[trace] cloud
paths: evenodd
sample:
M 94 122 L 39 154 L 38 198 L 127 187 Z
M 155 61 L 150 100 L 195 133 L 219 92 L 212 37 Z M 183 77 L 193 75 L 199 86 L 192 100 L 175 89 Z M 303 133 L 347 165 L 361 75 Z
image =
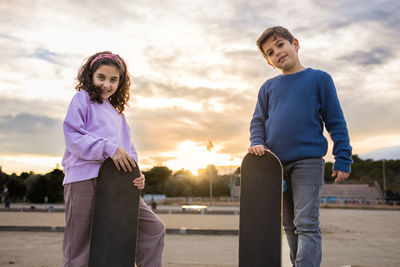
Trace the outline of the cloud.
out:
M 375 21 L 385 25 L 389 29 L 393 27 L 398 27 L 400 24 L 400 19 L 397 14 L 400 9 L 400 5 L 398 1 L 394 0 L 372 1 L 365 1 L 361 0 L 351 1 L 323 1 L 313 0 L 312 3 L 314 7 L 318 8 L 328 14 L 328 16 L 320 16 L 319 19 L 329 23 L 321 24 L 319 25 L 319 29 L 329 28 L 327 29 L 347 27 L 352 24 L 359 23 L 363 23 Z
M 274 72 L 269 71 L 273 69 L 266 62 L 266 61 L 256 47 L 254 49 L 236 50 L 228 51 L 224 53 L 224 55 L 228 62 L 227 66 L 225 66 L 224 70 L 231 75 L 239 78 L 248 82 L 249 86 L 253 86 L 252 89 L 256 86 L 260 86 L 263 81 L 274 76 Z
M 144 49 L 144 53 L 145 53 L 148 59 L 148 63 L 153 70 L 161 74 L 176 80 L 183 76 L 199 79 L 197 78 L 211 77 L 218 67 L 218 65 L 208 63 L 208 65 L 196 60 L 191 57 L 192 52 L 189 49 L 185 51 L 184 49 L 175 47 L 176 48 L 167 48 L 154 54 L 154 51 L 158 51 L 156 47 L 149 46 Z
M 245 115 L 234 112 L 227 112 L 227 114 L 209 111 L 197 112 L 187 111 L 177 107 L 152 110 L 146 110 L 142 109 L 136 111 L 132 114 L 127 115 L 132 126 L 132 130 L 134 139 L 140 149 L 151 151 L 164 151 L 173 150 L 181 141 L 190 140 L 201 143 L 210 140 L 217 142 L 223 142 L 234 139 L 241 134 L 243 127 L 248 124 L 249 118 Z
M 51 63 L 56 63 L 58 62 L 57 58 L 60 56 L 55 53 L 51 52 L 44 49 L 37 48 L 32 56 Z
M 165 107 L 157 107 L 156 103 L 151 107 L 146 108 L 135 103 L 135 98 L 133 94 L 133 102 L 128 110 L 127 117 L 132 130 L 134 142 L 140 152 L 149 155 L 154 154 L 158 151 L 171 151 L 185 140 L 191 140 L 197 143 L 207 143 L 209 139 L 224 146 L 223 152 L 237 154 L 247 147 L 249 122 L 255 105 L 258 88 L 252 92 L 239 92 L 235 90 L 205 88 L 207 87 L 194 88 L 179 86 L 175 87 L 172 85 L 149 81 L 142 77 L 134 93 L 141 95 L 142 90 L 146 90 L 144 95 L 151 101 L 152 97 L 160 97 L 166 100 L 180 97 L 202 106 L 199 111 L 188 110 L 180 105 Z M 146 84 L 146 89 L 140 88 Z
M 0 142 L 2 145 L 0 148 L 0 154 L 12 155 L 21 154 L 34 154 L 56 156 L 60 155 L 63 151 L 64 145 L 62 130 L 62 125 L 61 121 L 46 117 L 23 113 L 22 113 L 15 116 L 5 115 L 0 116 L 0 127 L 2 130 L 0 136 Z
M 381 47 L 375 47 L 368 51 L 356 51 L 349 55 L 344 56 L 339 58 L 349 62 L 354 62 L 357 64 L 365 66 L 372 65 L 376 65 L 383 64 L 387 61 L 386 60 L 391 58 L 392 57 L 392 53 L 390 49 L 385 48 Z
M 12 97 L 0 97 L 0 106 L 2 107 L 0 110 L 0 116 L 7 116 L 16 117 L 20 114 L 33 114 L 39 117 L 45 117 L 50 118 L 54 120 L 63 120 L 66 114 L 68 106 L 70 99 L 60 100 L 54 99 L 50 101 L 46 99 L 30 100 L 18 98 L 17 94 L 16 96 Z M 74 93 L 72 88 L 70 92 Z
M 360 154 L 360 158 L 364 159 L 364 160 L 368 159 L 379 160 L 385 159 L 390 160 L 399 160 L 400 158 L 400 146 L 393 146 L 395 147 L 384 148 L 372 151 L 366 153 Z
M 301 42 L 300 58 L 303 65 L 327 71 L 334 79 L 353 141 L 365 151 L 362 141 L 390 133 L 394 140 L 400 131 L 396 123 L 400 118 L 398 85 L 400 81 L 397 71 L 400 67 L 400 50 L 397 45 L 400 31 L 400 1 L 318 1 L 312 0 L 296 1 L 267 1 L 223 0 L 218 2 L 167 0 L 149 2 L 144 0 L 132 1 L 93 0 L 85 1 L 27 1 L 17 0 L 0 4 L 0 39 L 2 43 L 0 51 L 0 106 L 0 135 L 5 145 L 0 153 L 13 153 L 62 154 L 64 143 L 62 136 L 62 122 L 74 91 L 76 73 L 85 58 L 98 51 L 110 50 L 120 54 L 127 62 L 133 77 L 130 107 L 126 113 L 139 154 L 150 164 L 159 164 L 171 159 L 165 152 L 174 151 L 179 144 L 189 138 L 200 145 L 210 140 L 223 146 L 221 152 L 240 157 L 248 146 L 249 124 L 256 102 L 258 90 L 264 81 L 281 73 L 269 67 L 257 49 L 255 42 L 260 34 L 269 26 L 282 25 L 290 29 Z
M 368 136 L 374 136 L 379 135 L 400 133 L 400 125 L 396 122 L 400 121 L 400 108 L 398 104 L 398 99 L 381 99 L 377 102 L 375 99 L 361 98 L 356 98 L 352 99 L 344 99 L 341 104 L 346 106 L 346 113 L 345 115 L 347 119 L 351 134 L 358 139 L 368 138 Z

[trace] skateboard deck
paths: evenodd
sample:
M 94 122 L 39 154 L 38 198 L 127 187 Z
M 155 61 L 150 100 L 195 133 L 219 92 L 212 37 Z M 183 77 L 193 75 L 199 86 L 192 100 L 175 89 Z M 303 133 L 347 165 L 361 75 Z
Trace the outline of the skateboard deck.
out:
M 140 176 L 140 172 L 139 167 L 135 167 L 131 172 L 118 171 L 112 159 L 108 158 L 101 166 L 97 180 L 91 233 L 91 239 L 89 257 L 89 267 L 107 267 L 105 266 L 131 267 L 135 266 L 135 256 L 137 236 L 139 206 L 140 190 L 132 184 L 133 179 Z
M 239 236 L 239 267 L 282 267 L 282 217 L 283 195 L 282 191 L 283 171 L 281 163 L 277 157 L 271 151 L 266 151 L 264 155 L 258 156 L 249 153 L 244 157 L 241 167 L 240 215 Z

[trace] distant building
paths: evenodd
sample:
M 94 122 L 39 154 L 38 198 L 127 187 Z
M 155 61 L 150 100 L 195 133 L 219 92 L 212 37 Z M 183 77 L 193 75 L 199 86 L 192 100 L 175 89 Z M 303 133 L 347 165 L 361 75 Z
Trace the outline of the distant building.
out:
M 328 203 L 326 204 L 337 203 L 353 203 L 366 204 L 378 201 L 383 201 L 383 200 L 377 188 L 366 184 L 323 184 L 321 192 L 321 204 Z
M 379 201 L 383 201 L 382 197 L 379 193 L 379 191 L 376 187 L 365 184 L 323 184 L 321 192 L 321 204 L 346 203 L 355 203 L 364 204 L 373 203 Z M 233 197 L 239 199 L 240 197 L 240 186 L 236 186 L 233 193 Z
M 159 202 L 159 203 L 164 201 L 166 197 L 166 195 L 162 194 L 144 194 L 143 199 L 146 203 L 150 203 L 154 201 L 155 202 Z
M 233 196 L 232 194 L 233 199 L 238 200 L 240 199 L 240 186 L 235 186 L 233 192 Z

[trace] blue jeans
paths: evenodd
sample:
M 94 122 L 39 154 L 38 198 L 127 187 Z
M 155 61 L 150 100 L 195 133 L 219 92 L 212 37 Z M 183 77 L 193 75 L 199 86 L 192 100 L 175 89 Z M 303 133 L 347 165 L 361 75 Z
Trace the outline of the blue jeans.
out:
M 324 161 L 322 158 L 310 158 L 291 162 L 283 163 L 284 171 L 284 177 L 287 183 L 287 189 L 283 197 L 283 224 L 290 249 L 290 256 L 293 266 L 300 267 L 320 267 L 322 255 L 321 240 L 321 233 L 319 223 L 320 189 L 323 183 Z

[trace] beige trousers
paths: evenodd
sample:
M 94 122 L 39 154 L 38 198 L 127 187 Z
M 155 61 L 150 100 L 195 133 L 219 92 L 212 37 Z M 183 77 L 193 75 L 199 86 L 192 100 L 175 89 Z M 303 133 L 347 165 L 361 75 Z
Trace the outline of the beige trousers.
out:
M 64 234 L 63 249 L 63 267 L 86 267 L 88 263 L 90 243 L 90 232 L 96 183 L 96 179 L 92 179 L 64 185 L 65 211 L 65 216 L 66 222 Z M 140 197 L 139 210 L 139 224 L 137 245 L 136 252 L 136 265 L 139 267 L 162 267 L 162 253 L 164 245 L 165 228 L 163 223 L 158 217 L 145 203 Z

